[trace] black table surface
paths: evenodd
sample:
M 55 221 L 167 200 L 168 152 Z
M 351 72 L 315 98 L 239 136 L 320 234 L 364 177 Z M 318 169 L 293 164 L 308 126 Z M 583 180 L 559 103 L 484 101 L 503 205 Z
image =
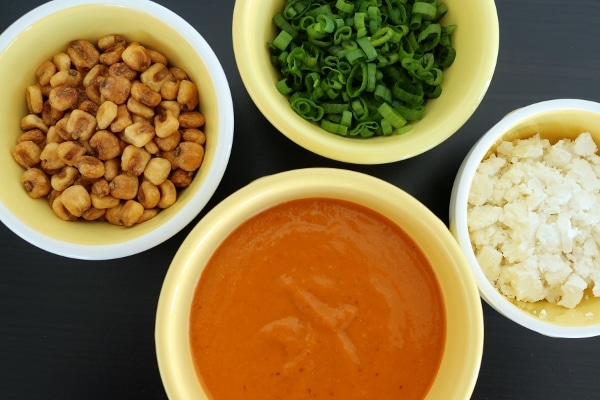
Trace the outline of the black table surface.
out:
M 488 92 L 474 115 L 455 135 L 433 150 L 411 159 L 383 165 L 363 166 L 331 161 L 306 151 L 275 130 L 254 105 L 243 85 L 237 70 L 231 42 L 231 22 L 235 0 L 158 0 L 190 23 L 204 36 L 221 61 L 231 88 L 235 110 L 235 135 L 230 161 L 222 182 L 207 207 L 191 224 L 165 243 L 135 256 L 105 261 L 83 261 L 60 257 L 33 247 L 0 223 L 0 399 L 166 399 L 157 365 L 154 344 L 155 311 L 162 282 L 171 260 L 185 237 L 206 211 L 233 192 L 261 176 L 292 169 L 308 167 L 334 167 L 355 170 L 385 179 L 419 199 L 446 223 L 451 186 L 461 161 L 475 141 L 510 110 L 532 103 L 557 98 L 577 98 L 600 101 L 600 1 L 593 0 L 498 0 L 496 4 L 500 25 L 500 50 L 496 71 Z M 578 339 L 558 339 L 545 337 L 520 327 L 484 304 L 485 344 L 480 372 L 472 399 L 600 399 L 600 338 Z M 34 0 L 4 1 L 0 13 L 0 31 L 44 1 Z

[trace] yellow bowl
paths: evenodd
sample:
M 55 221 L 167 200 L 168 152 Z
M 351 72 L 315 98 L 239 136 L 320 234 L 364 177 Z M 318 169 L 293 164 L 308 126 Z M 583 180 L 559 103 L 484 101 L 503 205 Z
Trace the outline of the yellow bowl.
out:
M 469 399 L 477 379 L 483 348 L 483 318 L 481 305 L 476 286 L 463 254 L 445 225 L 427 208 L 402 190 L 386 182 L 365 174 L 345 170 L 313 168 L 289 171 L 261 178 L 234 193 L 211 210 L 196 226 L 187 237 L 174 258 L 167 273 L 159 298 L 155 327 L 155 342 L 160 373 L 168 396 L 173 399 L 208 399 L 196 375 L 190 349 L 189 331 L 190 307 L 195 288 L 205 266 L 213 252 L 226 237 L 245 220 L 268 207 L 290 200 L 309 197 L 324 197 L 348 200 L 372 209 L 385 216 L 405 230 L 426 255 L 439 281 L 446 307 L 447 335 L 444 353 L 438 375 L 426 399 Z
M 504 140 L 511 140 L 530 137 L 538 133 L 552 143 L 564 138 L 574 139 L 583 132 L 589 132 L 597 144 L 600 144 L 600 104 L 584 100 L 570 99 L 558 99 L 538 103 L 524 107 L 510 113 L 481 137 L 468 153 L 458 171 L 452 191 L 449 210 L 450 220 L 450 229 L 460 245 L 468 260 L 478 285 L 481 297 L 491 306 L 504 316 L 529 329 L 548 336 L 557 337 L 574 338 L 596 336 L 600 334 L 600 298 L 591 297 L 583 300 L 575 309 L 569 309 L 544 300 L 533 303 L 510 300 L 499 292 L 489 281 L 478 264 L 469 238 L 467 215 L 467 201 L 475 171 L 481 162 L 498 143 Z
M 454 64 L 444 72 L 443 93 L 439 98 L 428 102 L 425 116 L 421 121 L 414 123 L 413 129 L 405 134 L 386 137 L 373 137 L 366 139 L 348 138 L 326 132 L 317 125 L 303 119 L 292 110 L 286 97 L 280 94 L 274 86 L 279 79 L 277 70 L 271 63 L 266 43 L 274 39 L 277 30 L 271 20 L 274 15 L 283 9 L 284 2 L 273 0 L 238 0 L 235 5 L 233 19 L 233 41 L 235 57 L 241 77 L 248 92 L 256 105 L 273 126 L 290 139 L 308 150 L 325 157 L 340 161 L 357 164 L 380 164 L 402 160 L 418 155 L 438 145 L 455 133 L 473 114 L 486 93 L 495 69 L 499 44 L 499 31 L 497 14 L 494 0 L 444 0 L 449 10 L 443 20 L 444 24 L 456 24 L 457 28 L 452 37 L 457 54 Z
M 47 251 L 69 257 L 85 259 L 104 259 L 121 257 L 141 252 L 166 240 L 180 230 L 198 214 L 216 190 L 228 163 L 233 137 L 233 108 L 230 91 L 223 69 L 209 45 L 193 27 L 171 11 L 153 2 L 134 0 L 112 0 L 105 2 L 91 0 L 48 2 L 31 11 L 9 26 L 0 36 L 0 79 L 3 83 L 4 95 L 0 97 L 0 119 L 3 133 L 0 137 L 0 145 L 3 155 L 0 159 L 0 186 L 0 218 L 7 227 L 28 242 Z M 206 152 L 203 164 L 191 186 L 183 191 L 174 206 L 162 212 L 154 219 L 130 228 L 119 227 L 104 223 L 65 222 L 56 217 L 45 200 L 31 200 L 20 185 L 20 178 L 23 170 L 11 157 L 10 151 L 20 133 L 20 119 L 26 115 L 25 88 L 35 82 L 35 71 L 43 61 L 52 59 L 54 54 L 65 50 L 71 40 L 82 38 L 95 42 L 103 35 L 115 33 L 124 35 L 128 41 L 137 41 L 152 49 L 162 52 L 172 64 L 184 69 L 200 89 L 200 107 L 206 118 Z

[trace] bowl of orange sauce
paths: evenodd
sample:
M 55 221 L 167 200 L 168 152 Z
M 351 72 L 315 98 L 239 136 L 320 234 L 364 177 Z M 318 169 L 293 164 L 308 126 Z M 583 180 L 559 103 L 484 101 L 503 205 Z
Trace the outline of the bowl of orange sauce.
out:
M 420 202 L 396 186 L 369 175 L 341 169 L 311 168 L 284 172 L 261 178 L 232 194 L 205 215 L 186 238 L 169 266 L 158 301 L 155 331 L 156 352 L 161 377 L 169 399 L 185 399 L 344 398 L 411 399 L 470 398 L 478 375 L 483 349 L 483 318 L 478 289 L 464 256 L 445 224 Z

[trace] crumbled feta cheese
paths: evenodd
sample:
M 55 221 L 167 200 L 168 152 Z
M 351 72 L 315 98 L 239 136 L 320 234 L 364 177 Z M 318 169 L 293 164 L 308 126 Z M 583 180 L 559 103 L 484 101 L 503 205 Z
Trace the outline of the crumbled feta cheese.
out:
M 593 296 L 600 297 L 600 186 L 600 157 L 596 153 L 598 149 L 590 133 L 583 133 L 574 140 L 563 139 L 552 145 L 538 134 L 530 138 L 499 143 L 495 152 L 480 164 L 471 186 L 467 218 L 474 251 L 480 265 L 488 279 L 506 296 L 522 301 L 533 302 L 544 299 L 572 309 L 582 300 L 585 290 L 590 289 Z

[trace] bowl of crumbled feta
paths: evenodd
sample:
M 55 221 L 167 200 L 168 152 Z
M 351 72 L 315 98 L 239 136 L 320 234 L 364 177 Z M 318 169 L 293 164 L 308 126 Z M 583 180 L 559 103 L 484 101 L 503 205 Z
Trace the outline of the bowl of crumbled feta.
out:
M 600 335 L 600 154 L 600 103 L 575 99 L 558 99 L 537 103 L 515 110 L 507 115 L 479 139 L 468 153 L 458 171 L 451 195 L 449 215 L 450 229 L 465 253 L 477 281 L 482 299 L 502 315 L 529 329 L 548 336 L 575 338 Z

